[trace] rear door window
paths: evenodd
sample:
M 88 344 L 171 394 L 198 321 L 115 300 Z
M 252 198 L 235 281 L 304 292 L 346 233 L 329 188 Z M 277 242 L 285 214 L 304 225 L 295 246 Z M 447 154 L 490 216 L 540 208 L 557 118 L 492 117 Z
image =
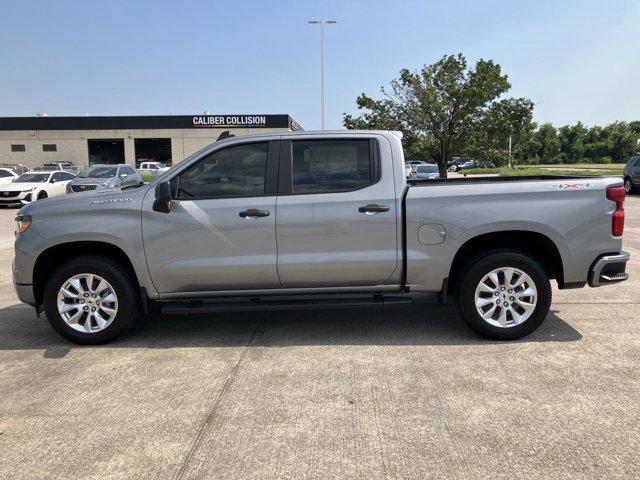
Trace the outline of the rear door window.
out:
M 374 182 L 374 171 L 372 159 L 371 144 L 368 139 L 351 139 L 345 140 L 337 139 L 335 140 L 301 140 L 292 142 L 292 193 L 297 194 L 328 193 L 351 191 L 366 187 Z

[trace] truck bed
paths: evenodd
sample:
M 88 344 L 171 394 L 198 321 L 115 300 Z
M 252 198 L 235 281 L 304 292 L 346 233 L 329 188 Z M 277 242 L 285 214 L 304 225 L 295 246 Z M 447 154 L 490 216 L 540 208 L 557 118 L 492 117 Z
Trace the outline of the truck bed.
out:
M 568 180 L 576 179 L 574 180 L 593 178 L 600 178 L 611 177 L 611 175 L 582 175 L 578 174 L 564 175 L 558 175 L 529 175 L 507 176 L 485 176 L 473 175 L 465 177 L 438 179 L 426 179 L 422 180 L 408 179 L 407 183 L 412 186 L 427 186 L 437 184 L 460 184 L 471 183 L 475 184 L 480 183 L 502 183 L 507 182 L 530 181 Z

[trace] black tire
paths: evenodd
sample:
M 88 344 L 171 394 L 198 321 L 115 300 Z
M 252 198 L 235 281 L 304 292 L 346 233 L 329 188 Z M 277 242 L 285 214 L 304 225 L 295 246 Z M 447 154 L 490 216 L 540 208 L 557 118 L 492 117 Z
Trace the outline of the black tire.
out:
M 48 194 L 46 192 L 42 191 L 38 193 L 37 200 L 39 200 L 44 199 L 48 197 Z
M 44 292 L 44 310 L 47 318 L 52 327 L 63 337 L 77 344 L 92 345 L 103 344 L 111 341 L 130 327 L 138 317 L 140 310 L 139 290 L 136 282 L 131 273 L 120 263 L 108 257 L 100 256 L 82 256 L 65 263 L 56 270 L 47 282 Z M 58 293 L 60 289 L 69 278 L 83 273 L 90 273 L 99 275 L 112 285 L 118 300 L 118 310 L 115 317 L 107 327 L 100 331 L 91 333 L 78 331 L 69 326 L 63 319 L 58 311 L 57 303 Z
M 462 317 L 471 328 L 485 337 L 496 340 L 511 340 L 521 338 L 536 330 L 545 319 L 550 309 L 552 293 L 550 282 L 542 267 L 533 259 L 517 251 L 503 250 L 494 250 L 470 261 L 459 282 L 456 294 L 457 306 Z M 482 318 L 475 305 L 475 295 L 477 287 L 485 275 L 501 267 L 515 267 L 528 275 L 534 283 L 537 290 L 537 302 L 532 314 L 520 324 L 506 327 L 494 326 Z
M 636 190 L 635 189 L 631 180 L 628 176 L 624 180 L 624 184 L 625 192 L 628 194 L 632 193 Z

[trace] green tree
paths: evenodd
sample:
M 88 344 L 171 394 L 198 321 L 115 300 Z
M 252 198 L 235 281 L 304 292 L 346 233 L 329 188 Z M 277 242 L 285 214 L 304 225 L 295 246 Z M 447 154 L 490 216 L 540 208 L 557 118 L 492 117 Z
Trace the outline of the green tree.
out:
M 640 138 L 640 120 L 636 121 L 629 122 L 629 127 L 631 131 L 632 132 L 638 137 L 636 138 Z
M 638 135 L 632 131 L 630 124 L 626 122 L 615 122 L 606 126 L 603 130 L 606 138 L 611 144 L 610 156 L 613 162 L 619 163 L 623 163 L 627 161 L 637 149 L 637 145 Z
M 545 164 L 562 163 L 562 158 L 560 148 L 560 141 L 558 138 L 556 128 L 550 123 L 545 123 L 536 131 L 536 141 L 540 144 L 540 148 L 538 151 L 538 155 L 540 162 Z
M 578 163 L 584 156 L 584 142 L 588 131 L 580 121 L 576 125 L 566 125 L 558 129 L 558 138 L 560 145 L 560 153 L 562 156 L 563 163 Z
M 491 161 L 497 165 L 505 165 L 508 161 L 508 145 L 509 137 L 512 136 L 512 146 L 516 145 L 521 141 L 521 137 L 530 130 L 533 107 L 533 102 L 523 98 L 509 98 L 490 105 L 485 114 L 477 123 L 472 130 L 467 140 L 463 153 L 474 158 Z
M 480 60 L 470 69 L 463 54 L 445 56 L 433 64 L 424 66 L 420 71 L 401 70 L 399 78 L 392 80 L 389 87 L 381 87 L 382 99 L 377 100 L 363 93 L 356 100 L 357 108 L 365 111 L 357 117 L 344 113 L 343 123 L 346 128 L 365 128 L 382 129 L 389 128 L 402 131 L 404 135 L 405 148 L 413 149 L 420 145 L 419 151 L 430 152 L 437 145 L 436 158 L 441 177 L 446 177 L 446 163 L 453 155 L 463 150 L 468 139 L 486 119 L 487 115 L 501 109 L 497 104 L 514 100 L 497 100 L 511 88 L 506 76 L 502 74 L 500 66 L 490 60 Z M 504 111 L 509 111 L 508 106 L 503 106 Z

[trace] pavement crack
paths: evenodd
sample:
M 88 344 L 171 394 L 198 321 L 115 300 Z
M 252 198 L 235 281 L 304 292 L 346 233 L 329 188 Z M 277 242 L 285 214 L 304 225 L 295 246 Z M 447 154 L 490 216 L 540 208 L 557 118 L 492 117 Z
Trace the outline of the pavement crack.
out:
M 219 393 L 204 420 L 198 429 L 197 434 L 191 446 L 187 452 L 174 479 L 177 480 L 184 478 L 187 468 L 207 429 L 213 422 L 225 396 L 230 389 L 236 377 L 241 364 L 247 353 L 250 349 L 262 325 L 264 316 L 263 314 L 258 321 L 249 339 L 245 345 L 236 362 L 229 372 Z

